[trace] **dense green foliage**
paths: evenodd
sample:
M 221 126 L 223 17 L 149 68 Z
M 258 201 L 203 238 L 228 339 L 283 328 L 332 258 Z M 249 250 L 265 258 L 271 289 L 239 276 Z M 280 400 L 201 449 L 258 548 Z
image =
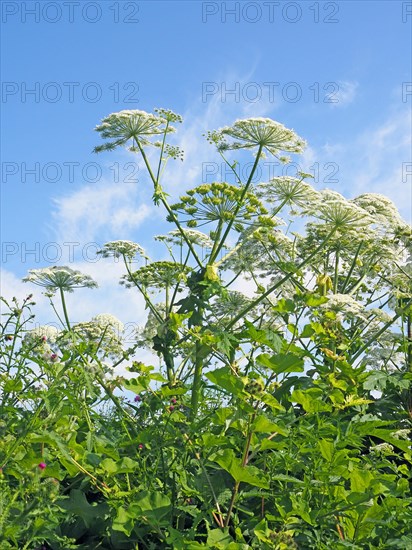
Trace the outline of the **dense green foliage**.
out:
M 108 116 L 96 130 L 113 141 L 95 149 L 99 152 L 126 145 L 140 156 L 154 187 L 153 202 L 163 209 L 174 230 L 156 238 L 160 258 L 168 251 L 170 260 L 152 261 L 138 243 L 116 240 L 103 246 L 101 256 L 123 258 L 125 270 L 121 283 L 143 295 L 148 311 L 147 325 L 136 332 L 131 348 L 122 341 L 122 324 L 111 315 L 100 315 L 87 322 L 72 324 L 64 295 L 80 287 L 96 287 L 91 278 L 64 266 L 30 271 L 27 281 L 44 287 L 61 325 L 59 330 L 47 326 L 33 329 L 32 295 L 22 302 L 2 300 L 0 343 L 1 408 L 0 413 L 0 549 L 249 549 L 412 549 L 411 439 L 412 405 L 412 338 L 411 229 L 386 197 L 368 193 L 349 201 L 333 190 L 315 191 L 304 173 L 251 185 L 260 161 L 266 153 L 287 163 L 284 152 L 301 153 L 305 143 L 292 131 L 268 119 L 245 119 L 206 136 L 235 174 L 237 185 L 220 182 L 196 186 L 172 205 L 160 182 L 167 160 L 181 158 L 181 150 L 166 142 L 180 116 L 162 109 L 154 114 L 128 110 Z M 256 155 L 247 182 L 238 178 L 237 164 L 251 149 Z M 144 347 L 160 357 L 160 369 L 140 362 L 138 352 Z M 158 164 L 150 161 L 159 150 Z M 128 376 L 115 375 L 120 367 Z

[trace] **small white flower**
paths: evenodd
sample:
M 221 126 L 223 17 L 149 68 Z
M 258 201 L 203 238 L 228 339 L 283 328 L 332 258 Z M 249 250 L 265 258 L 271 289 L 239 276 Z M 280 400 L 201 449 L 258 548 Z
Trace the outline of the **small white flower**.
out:
M 392 320 L 392 318 L 390 314 L 383 310 L 378 308 L 372 308 L 364 311 L 364 313 L 368 320 L 372 319 L 375 322 L 382 323 L 386 323 Z
M 380 454 L 385 455 L 392 454 L 394 450 L 394 447 L 390 444 L 385 442 L 385 443 L 378 444 L 373 446 L 369 447 L 369 450 L 371 454 L 379 455 Z
M 395 439 L 408 439 L 409 435 L 411 431 L 410 429 L 402 429 L 398 430 L 392 434 Z
M 336 293 L 338 294 L 327 295 L 328 301 L 325 303 L 320 305 L 319 308 L 322 310 L 332 311 L 337 314 L 337 320 L 341 321 L 346 317 L 356 317 L 360 318 L 365 319 L 364 312 L 364 308 L 363 304 L 357 301 L 350 295 Z

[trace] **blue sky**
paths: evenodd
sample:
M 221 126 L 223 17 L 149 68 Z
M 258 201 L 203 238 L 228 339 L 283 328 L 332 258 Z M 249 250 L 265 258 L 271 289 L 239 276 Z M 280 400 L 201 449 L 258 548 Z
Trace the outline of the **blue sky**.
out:
M 101 244 L 112 239 L 132 239 L 152 250 L 151 235 L 166 231 L 161 214 L 150 205 L 151 188 L 137 157 L 118 151 L 97 156 L 91 151 L 101 140 L 93 128 L 107 114 L 124 109 L 150 110 L 161 105 L 185 116 L 175 140 L 186 149 L 185 163 L 169 164 L 165 185 L 172 196 L 208 178 L 220 170 L 220 163 L 201 134 L 247 116 L 268 116 L 293 129 L 308 141 L 309 149 L 297 162 L 303 170 L 315 172 L 317 188 L 332 187 L 348 197 L 367 192 L 379 192 L 391 197 L 409 222 L 412 215 L 411 116 L 412 94 L 411 53 L 412 3 L 399 1 L 280 2 L 116 1 L 80 1 L 2 2 L 2 176 L 1 189 L 2 293 L 7 296 L 28 294 L 29 288 L 19 282 L 29 269 L 74 261 L 73 266 L 93 275 L 100 282 L 101 290 L 80 292 L 81 300 L 72 299 L 72 307 L 79 320 L 102 311 L 117 314 L 127 322 L 144 314 L 141 300 L 116 287 L 121 267 L 95 260 L 93 243 Z M 46 320 L 44 300 L 37 291 L 40 315 Z M 267 165 L 268 173 L 277 167 Z

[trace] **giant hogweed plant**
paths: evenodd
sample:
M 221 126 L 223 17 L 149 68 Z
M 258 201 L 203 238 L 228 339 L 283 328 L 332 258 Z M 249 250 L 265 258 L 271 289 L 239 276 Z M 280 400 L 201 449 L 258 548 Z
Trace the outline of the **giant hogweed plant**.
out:
M 97 286 L 91 278 L 65 266 L 31 270 L 25 280 L 44 287 L 61 326 L 29 329 L 32 302 L 11 303 L 2 326 L 2 441 L 0 448 L 3 469 L 0 526 L 4 548 L 200 548 L 351 549 L 412 547 L 409 524 L 412 519 L 410 486 L 412 397 L 412 310 L 411 229 L 401 218 L 391 200 L 370 192 L 349 200 L 333 190 L 316 190 L 310 183 L 310 174 L 274 178 L 267 182 L 253 183 L 261 160 L 270 154 L 285 163 L 304 150 L 305 142 L 293 131 L 267 118 L 246 119 L 205 135 L 235 176 L 236 184 L 219 181 L 194 187 L 173 201 L 167 193 L 167 161 L 184 158 L 181 150 L 168 141 L 182 117 L 162 108 L 154 112 L 124 111 L 107 116 L 96 129 L 106 141 L 96 153 L 126 147 L 141 158 L 153 188 L 153 203 L 163 209 L 172 231 L 154 237 L 162 258 L 167 250 L 169 260 L 152 260 L 139 243 L 124 240 L 106 243 L 100 252 L 104 258 L 122 258 L 125 271 L 120 283 L 143 296 L 148 312 L 147 324 L 137 332 L 132 348 L 123 347 L 121 322 L 107 314 L 83 323 L 72 324 L 64 296 L 77 288 Z M 160 358 L 160 369 L 139 361 L 139 348 L 148 348 Z M 247 180 L 242 180 L 237 166 L 245 154 L 255 155 Z M 114 368 L 123 363 L 131 374 L 126 378 L 113 375 Z

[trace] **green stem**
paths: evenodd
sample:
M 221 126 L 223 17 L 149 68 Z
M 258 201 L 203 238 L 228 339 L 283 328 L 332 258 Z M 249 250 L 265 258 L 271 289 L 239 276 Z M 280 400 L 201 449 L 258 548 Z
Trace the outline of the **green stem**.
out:
M 159 192 L 159 182 L 155 177 L 152 171 L 146 155 L 139 141 L 137 139 L 137 143 L 140 152 L 145 163 L 147 169 L 154 185 L 155 193 L 159 193 L 159 198 L 168 213 L 171 217 L 174 223 L 181 234 L 183 238 L 190 250 L 195 260 L 200 268 L 202 268 L 202 264 L 192 245 L 190 241 L 187 237 L 176 216 L 171 209 L 164 196 L 164 192 Z
M 65 300 L 64 293 L 62 288 L 60 288 L 60 294 L 63 310 L 65 320 L 69 331 L 71 330 L 70 323 L 66 306 Z
M 161 316 L 158 312 L 154 305 L 152 303 L 148 295 L 139 284 L 135 279 L 133 273 L 130 268 L 124 256 L 124 261 L 126 269 L 130 278 L 140 292 L 143 296 L 147 305 L 153 314 L 160 323 L 164 321 L 163 320 Z
M 241 466 L 245 467 L 248 461 L 248 458 L 253 431 L 251 427 L 256 417 L 257 412 L 254 412 L 249 420 L 248 433 L 244 449 Z M 240 484 L 240 481 L 236 481 L 232 494 L 232 497 L 229 506 L 224 526 L 226 528 L 228 527 L 233 509 L 234 505 L 238 492 Z
M 200 356 L 200 350 L 202 345 L 199 341 L 196 343 L 195 356 L 195 363 L 194 376 L 192 390 L 191 399 L 191 403 L 190 420 L 193 422 L 196 417 L 198 409 L 200 397 L 201 383 L 202 372 L 203 364 L 203 360 Z
M 216 248 L 214 254 L 210 256 L 209 263 L 213 264 L 224 244 L 235 220 L 238 213 L 243 204 L 243 201 L 250 186 L 255 172 L 259 163 L 260 157 L 263 148 L 260 144 L 256 158 L 248 179 L 244 187 L 237 205 L 222 237 L 219 244 Z
M 353 259 L 352 264 L 347 275 L 342 287 L 342 293 L 344 293 L 353 271 L 356 265 L 356 262 L 358 258 L 361 249 L 363 245 L 363 242 L 361 242 L 358 247 L 356 251 L 355 255 Z
M 340 249 L 338 247 L 335 252 L 335 265 L 334 274 L 333 289 L 333 293 L 336 294 L 338 289 L 338 280 L 339 256 Z

